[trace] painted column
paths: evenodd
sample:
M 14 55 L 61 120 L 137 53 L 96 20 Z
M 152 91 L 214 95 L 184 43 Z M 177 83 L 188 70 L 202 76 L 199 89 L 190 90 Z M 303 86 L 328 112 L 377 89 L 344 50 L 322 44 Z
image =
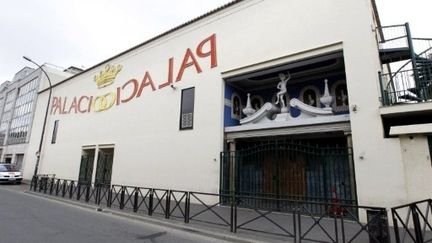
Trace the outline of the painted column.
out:
M 235 177 L 236 173 L 235 169 L 236 163 L 236 144 L 235 140 L 230 140 L 229 142 L 228 140 L 229 148 L 229 158 L 230 172 L 230 176 L 229 183 L 230 181 L 229 189 L 230 187 L 230 192 L 234 192 L 235 190 Z

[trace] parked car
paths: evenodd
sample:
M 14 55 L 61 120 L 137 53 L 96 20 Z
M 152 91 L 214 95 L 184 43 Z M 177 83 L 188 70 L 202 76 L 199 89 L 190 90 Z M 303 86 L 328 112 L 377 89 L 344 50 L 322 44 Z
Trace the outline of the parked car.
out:
M 22 178 L 23 180 L 22 173 L 16 167 L 16 166 L 12 164 L 8 164 L 0 163 L 0 183 L 12 183 L 21 184 Z

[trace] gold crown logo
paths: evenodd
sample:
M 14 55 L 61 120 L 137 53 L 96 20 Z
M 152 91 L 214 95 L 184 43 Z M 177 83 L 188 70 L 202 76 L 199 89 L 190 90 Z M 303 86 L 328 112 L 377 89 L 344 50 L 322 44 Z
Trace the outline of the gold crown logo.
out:
M 113 83 L 118 73 L 121 71 L 122 67 L 121 65 L 117 65 L 117 66 L 107 64 L 104 70 L 100 71 L 100 73 L 95 75 L 94 78 L 94 80 L 99 88 L 101 88 L 109 85 Z

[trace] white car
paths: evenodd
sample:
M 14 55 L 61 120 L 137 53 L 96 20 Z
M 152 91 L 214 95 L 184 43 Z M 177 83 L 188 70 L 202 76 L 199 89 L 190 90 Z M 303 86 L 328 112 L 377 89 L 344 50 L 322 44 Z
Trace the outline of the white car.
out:
M 16 169 L 15 165 L 11 164 L 1 164 L 0 162 L 0 183 L 12 183 L 21 184 L 22 178 L 23 180 L 22 173 L 17 169 Z

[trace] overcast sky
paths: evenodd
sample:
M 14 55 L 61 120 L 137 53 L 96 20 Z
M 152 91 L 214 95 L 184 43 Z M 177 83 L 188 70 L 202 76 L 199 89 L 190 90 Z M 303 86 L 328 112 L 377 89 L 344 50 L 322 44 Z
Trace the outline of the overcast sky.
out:
M 89 67 L 144 41 L 156 35 L 226 3 L 231 0 L 182 0 L 178 1 L 168 0 L 77 0 L 69 1 L 47 0 L 15 0 L 2 2 L 2 9 L 0 15 L 0 83 L 6 80 L 11 80 L 16 72 L 29 64 L 21 58 L 25 55 L 40 63 L 50 63 L 63 67 L 67 67 L 71 65 Z M 417 37 L 432 37 L 432 0 L 377 0 L 379 10 L 383 25 L 395 24 L 410 22 L 413 34 Z

